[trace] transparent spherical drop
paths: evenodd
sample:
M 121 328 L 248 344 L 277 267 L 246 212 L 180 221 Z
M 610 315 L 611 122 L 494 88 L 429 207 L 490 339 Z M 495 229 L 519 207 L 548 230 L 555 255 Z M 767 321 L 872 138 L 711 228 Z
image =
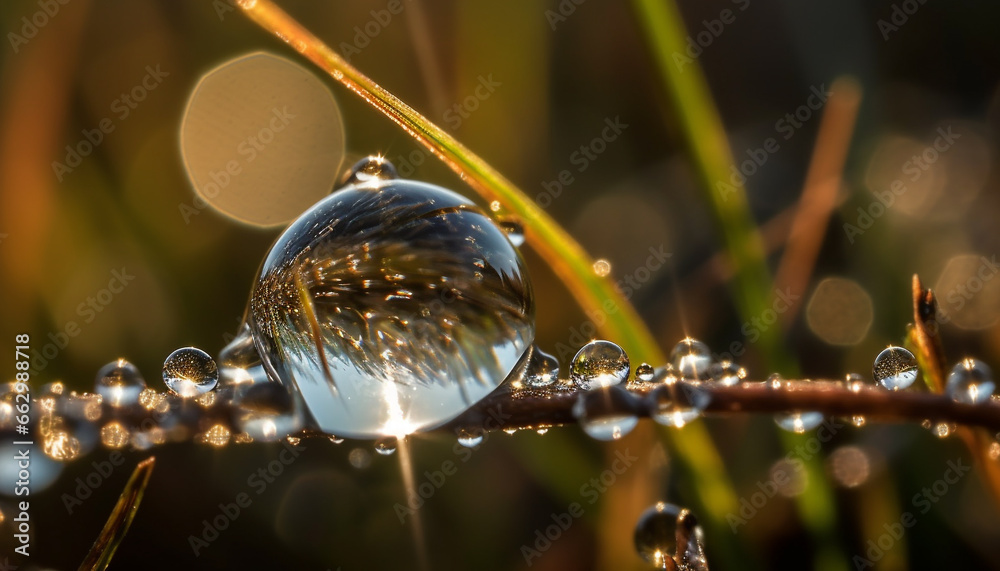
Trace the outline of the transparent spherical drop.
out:
M 680 428 L 698 418 L 710 402 L 710 395 L 703 389 L 694 384 L 681 381 L 662 384 L 646 395 L 646 403 L 650 411 L 651 418 L 660 425 Z
M 515 247 L 519 247 L 523 245 L 525 241 L 525 233 L 523 225 L 520 221 L 512 218 L 501 219 L 499 223 L 500 228 L 504 230 L 508 238 Z
M 215 360 L 205 352 L 200 349 L 192 347 L 186 347 L 175 350 L 167 357 L 163 366 L 163 380 L 167 387 L 174 393 L 185 398 L 196 397 L 214 389 L 219 381 L 219 373 Z
M 122 448 L 128 444 L 130 437 L 130 433 L 128 429 L 120 423 L 116 421 L 107 424 L 102 427 L 100 431 L 101 442 L 106 447 L 114 449 L 118 449 Z
M 784 430 L 795 433 L 800 434 L 816 428 L 823 422 L 825 417 L 822 413 L 813 411 L 807 412 L 794 412 L 786 414 L 775 415 L 774 419 L 777 425 Z
M 443 424 L 489 394 L 521 365 L 534 339 L 534 300 L 522 258 L 490 216 L 464 197 L 436 186 L 393 178 L 387 162 L 371 158 L 356 165 L 346 184 L 308 210 L 287 228 L 268 252 L 252 291 L 247 320 L 268 375 L 297 392 L 316 427 L 326 433 L 359 438 L 402 435 Z
M 459 429 L 457 433 L 457 440 L 460 445 L 467 448 L 476 448 L 483 442 L 485 434 L 481 428 L 477 427 L 465 427 Z
M 614 385 L 606 387 L 599 387 L 580 394 L 572 409 L 572 413 L 586 433 L 592 438 L 603 441 L 617 440 L 632 431 L 638 423 L 638 417 L 635 411 L 637 405 L 635 397 L 623 387 Z
M 728 360 L 723 360 L 711 364 L 708 370 L 709 377 L 714 382 L 724 386 L 733 386 L 741 382 L 746 376 L 746 370 L 738 365 Z
M 302 428 L 302 419 L 295 400 L 286 387 L 276 383 L 269 382 L 250 386 L 236 404 L 235 423 L 239 431 L 244 432 L 257 441 L 276 441 L 296 432 Z
M 546 353 L 535 347 L 525 376 L 524 383 L 528 386 L 535 388 L 539 388 L 551 386 L 558 381 L 560 369 L 558 358 Z
M 984 363 L 974 358 L 966 358 L 955 365 L 949 374 L 946 387 L 947 394 L 956 402 L 968 404 L 980 404 L 989 401 L 995 389 L 995 385 L 990 368 Z
M 634 373 L 635 375 L 635 379 L 640 382 L 650 382 L 653 380 L 655 371 L 651 364 L 646 363 L 642 363 L 637 366 Z
M 707 380 L 709 376 L 709 369 L 713 361 L 711 351 L 707 345 L 693 338 L 685 337 L 672 350 L 669 359 L 678 376 L 685 380 Z
M 398 440 L 394 437 L 384 437 L 386 438 L 381 438 L 375 441 L 374 448 L 377 453 L 384 456 L 395 454 L 398 444 Z
M 634 533 L 634 545 L 639 556 L 658 569 L 693 571 L 701 571 L 707 569 L 703 545 L 703 534 L 697 520 L 689 510 L 663 502 L 659 502 L 643 512 L 637 521 Z
M 918 374 L 917 362 L 913 354 L 905 348 L 896 346 L 889 346 L 876 356 L 873 366 L 873 378 L 884 387 L 890 390 L 902 390 L 911 386 L 916 379 Z
M 629 377 L 630 367 L 628 356 L 622 348 L 613 342 L 602 340 L 595 340 L 586 344 L 577 352 L 572 361 L 570 370 L 571 378 L 576 385 L 585 390 L 616 385 L 626 381 Z
M 104 402 L 113 407 L 123 407 L 138 404 L 140 394 L 146 387 L 146 383 L 139 370 L 130 362 L 124 359 L 119 359 L 103 366 L 96 375 L 95 390 L 102 397 Z

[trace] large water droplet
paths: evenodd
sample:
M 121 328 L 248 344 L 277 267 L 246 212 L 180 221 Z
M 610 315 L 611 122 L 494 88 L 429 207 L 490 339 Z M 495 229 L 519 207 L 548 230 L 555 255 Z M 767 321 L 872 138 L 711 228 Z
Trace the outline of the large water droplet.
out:
M 995 389 L 995 385 L 990 368 L 984 363 L 974 358 L 966 358 L 955 365 L 949 374 L 946 387 L 947 394 L 956 402 L 968 404 L 979 404 L 989 401 Z
M 775 416 L 775 421 L 778 426 L 787 431 L 799 434 L 809 431 L 819 426 L 824 420 L 824 415 L 819 412 L 810 411 L 806 412 L 794 412 Z
M 916 359 L 912 353 L 903 347 L 889 346 L 878 354 L 874 361 L 873 368 L 873 376 L 876 381 L 889 390 L 900 390 L 908 388 L 916 380 L 918 372 Z
M 707 345 L 693 338 L 685 337 L 671 350 L 670 361 L 679 377 L 686 380 L 707 380 L 709 376 L 709 369 L 713 361 L 711 351 Z
M 683 381 L 667 382 L 650 392 L 646 397 L 646 403 L 649 408 L 651 418 L 660 425 L 680 428 L 698 418 L 710 402 L 710 395 L 703 389 L 693 384 Z
M 299 430 L 302 426 L 301 418 L 296 409 L 296 403 L 286 387 L 276 383 L 264 383 L 251 386 L 240 400 L 235 415 L 237 428 L 257 441 L 276 441 Z
M 635 398 L 629 391 L 619 386 L 609 386 L 596 388 L 580 394 L 572 409 L 572 413 L 586 433 L 593 439 L 607 441 L 617 440 L 632 431 L 638 423 L 638 417 L 634 412 L 636 405 Z
M 535 347 L 526 373 L 525 384 L 534 388 L 540 388 L 550 386 L 558 381 L 559 373 L 560 369 L 558 360 L 556 357 L 546 353 Z
M 658 569 L 665 569 L 673 571 L 703 571 L 707 570 L 703 544 L 703 534 L 697 520 L 689 510 L 663 502 L 659 502 L 642 512 L 634 531 L 634 542 L 637 553 L 646 561 Z
M 113 407 L 124 407 L 134 405 L 139 402 L 139 395 L 146 387 L 146 383 L 138 369 L 131 363 L 124 359 L 118 359 L 102 367 L 97 374 L 95 384 L 95 390 L 102 397 L 104 402 Z
M 747 375 L 746 370 L 738 365 L 728 360 L 723 360 L 711 364 L 708 370 L 708 374 L 712 381 L 724 386 L 733 386 L 741 382 Z
M 269 375 L 298 392 L 317 427 L 327 433 L 359 438 L 400 435 L 443 424 L 486 396 L 515 371 L 534 340 L 534 305 L 530 284 L 520 255 L 491 217 L 461 195 L 429 184 L 375 176 L 337 190 L 303 214 L 281 235 L 267 255 L 251 296 L 247 319 Z M 356 165 L 355 171 L 364 171 L 371 158 Z
M 167 357 L 163 366 L 163 378 L 166 385 L 172 392 L 182 397 L 188 398 L 198 396 L 214 389 L 220 377 L 217 366 L 213 358 L 200 349 L 192 347 L 186 347 L 175 350 Z
M 584 345 L 576 354 L 573 359 L 570 371 L 573 382 L 579 387 L 586 390 L 620 384 L 628 379 L 630 368 L 628 356 L 622 348 L 613 342 L 602 340 L 595 340 Z

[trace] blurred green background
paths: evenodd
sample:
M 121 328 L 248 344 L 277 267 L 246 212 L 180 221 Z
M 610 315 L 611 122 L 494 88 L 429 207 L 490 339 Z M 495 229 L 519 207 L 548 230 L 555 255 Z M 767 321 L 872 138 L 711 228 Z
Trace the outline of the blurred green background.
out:
M 714 0 L 679 4 L 706 74 L 739 164 L 756 157 L 769 137 L 779 144 L 746 180 L 750 205 L 776 268 L 816 140 L 822 110 L 808 109 L 809 97 L 846 73 L 858 78 L 864 96 L 841 187 L 816 266 L 793 301 L 786 345 L 806 376 L 836 378 L 853 371 L 870 378 L 871 361 L 883 346 L 901 342 L 911 315 L 909 281 L 915 272 L 939 292 L 949 323 L 943 328 L 950 363 L 970 354 L 994 365 L 1000 352 L 1000 283 L 991 262 L 998 251 L 997 131 L 1000 126 L 1000 5 L 982 2 Z M 236 331 L 256 268 L 277 232 L 235 223 L 208 209 L 186 220 L 179 206 L 194 199 L 180 156 L 178 136 L 186 99 L 203 74 L 227 60 L 259 49 L 295 58 L 288 48 L 249 22 L 226 1 L 15 1 L 0 5 L 0 29 L 8 40 L 0 57 L 0 340 L 31 333 L 37 384 L 60 379 L 74 390 L 89 390 L 98 367 L 120 356 L 133 361 L 155 387 L 164 356 L 177 347 L 193 344 L 215 354 Z M 444 127 L 535 198 L 594 255 L 610 261 L 612 278 L 638 280 L 630 298 L 667 351 L 687 331 L 723 355 L 736 342 L 747 349 L 738 359 L 756 380 L 767 376 L 753 343 L 758 324 L 741 322 L 730 299 L 718 232 L 681 143 L 679 127 L 630 4 L 622 2 L 474 2 L 408 0 L 349 60 L 369 76 Z M 696 479 L 672 471 L 671 450 L 645 432 L 602 446 L 570 426 L 546 433 L 492 434 L 478 451 L 457 450 L 448 433 L 417 436 L 411 450 L 418 485 L 451 461 L 458 467 L 418 510 L 424 538 L 415 543 L 411 516 L 401 525 L 394 505 L 407 502 L 397 457 L 372 457 L 370 443 L 303 441 L 306 449 L 257 495 L 247 478 L 280 456 L 281 446 L 249 445 L 218 450 L 195 444 L 163 446 L 145 501 L 112 569 L 411 569 L 421 548 L 437 569 L 644 569 L 630 547 L 637 507 L 662 499 L 694 508 Z M 854 555 L 873 559 L 874 569 L 1000 568 L 998 508 L 973 472 L 948 488 L 925 514 L 914 498 L 968 453 L 955 438 L 938 439 L 921 425 L 840 428 L 815 454 L 827 467 L 839 510 L 834 549 L 855 569 Z M 75 569 L 99 531 L 134 463 L 147 455 L 132 451 L 71 514 L 64 500 L 109 455 L 100 449 L 65 467 L 57 481 L 31 497 L 36 532 L 32 558 L 20 567 Z M 794 477 L 733 533 L 740 553 L 712 554 L 717 538 L 706 537 L 712 568 L 811 569 L 819 547 L 797 516 L 794 498 L 816 483 Z M 417 147 L 403 131 L 326 77 L 342 110 L 348 161 L 379 151 L 412 176 L 473 195 L 453 174 Z M 707 420 L 739 496 L 748 500 L 787 465 L 771 419 L 738 417 Z M 538 344 L 566 362 L 587 319 L 541 260 L 525 250 L 538 304 Z M 279 3 L 340 53 L 388 5 L 387 1 Z M 196 558 L 188 541 L 241 492 L 250 492 L 254 502 Z M 625 449 L 642 458 L 591 505 L 582 488 Z M 541 556 L 526 562 L 523 552 L 575 500 L 586 509 Z M 70 172 L 54 172 L 53 165 L 106 118 L 115 128 Z M 115 102 L 141 82 L 149 65 L 167 73 L 127 114 Z M 473 93 L 484 75 L 500 84 L 459 122 L 447 111 Z M 626 127 L 589 159 L 580 150 L 617 117 Z M 908 510 L 918 523 L 879 548 L 877 562 L 868 552 Z M 0 497 L 0 547 L 11 554 L 10 497 Z M 673 267 L 644 272 L 651 249 L 670 253 Z M 101 298 L 116 270 L 135 276 L 121 292 Z M 907 186 L 885 209 L 874 206 L 896 179 Z M 940 131 L 954 134 L 946 150 L 928 154 Z M 565 169 L 574 177 L 557 194 L 550 189 Z M 336 160 L 328 149 L 315 149 L 314 161 Z

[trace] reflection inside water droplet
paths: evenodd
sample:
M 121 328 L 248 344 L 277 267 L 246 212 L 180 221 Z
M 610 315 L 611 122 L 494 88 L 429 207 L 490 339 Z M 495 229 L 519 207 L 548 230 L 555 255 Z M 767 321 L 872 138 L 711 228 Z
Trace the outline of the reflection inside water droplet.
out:
M 163 380 L 167 387 L 174 393 L 182 397 L 189 398 L 198 396 L 214 389 L 218 383 L 219 373 L 215 361 L 206 353 L 200 349 L 192 347 L 186 347 L 175 350 L 167 357 L 163 366 Z
M 912 353 L 903 347 L 890 346 L 878 353 L 873 365 L 873 376 L 876 381 L 889 390 L 902 390 L 911 386 L 916 379 L 918 372 L 916 359 Z
M 402 435 L 443 424 L 489 394 L 520 366 L 534 339 L 534 303 L 523 260 L 491 217 L 461 195 L 427 184 L 384 177 L 380 174 L 335 191 L 297 219 L 275 243 L 264 262 L 250 300 L 248 322 L 269 375 L 298 392 L 316 427 L 324 432 L 359 438 Z M 371 159 L 356 164 L 355 171 L 364 170 Z
M 625 382 L 628 378 L 630 370 L 630 365 L 628 357 L 624 350 L 613 342 L 602 340 L 596 340 L 590 342 L 580 349 L 574 357 L 570 369 L 571 378 L 578 387 L 587 390 L 615 385 Z

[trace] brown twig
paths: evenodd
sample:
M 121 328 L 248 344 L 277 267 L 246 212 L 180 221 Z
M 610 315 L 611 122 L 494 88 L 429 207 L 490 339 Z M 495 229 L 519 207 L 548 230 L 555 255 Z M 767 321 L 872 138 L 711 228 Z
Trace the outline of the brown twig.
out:
M 915 391 L 894 392 L 870 385 L 849 389 L 841 381 L 818 380 L 814 381 L 787 381 L 777 389 L 764 382 L 746 382 L 731 387 L 703 384 L 699 387 L 710 398 L 704 414 L 762 413 L 771 414 L 792 411 L 818 411 L 830 416 L 863 416 L 869 421 L 908 422 L 920 423 L 925 420 L 1000 430 L 1000 405 L 993 403 L 971 405 L 958 403 L 945 396 Z M 448 428 L 476 426 L 491 430 L 534 428 L 576 422 L 571 410 L 579 393 L 571 389 L 550 393 L 528 392 L 521 396 L 516 393 L 495 393 L 447 425 Z M 619 411 L 645 417 L 654 412 L 644 398 L 654 386 L 631 387 L 636 398 L 619 402 Z

